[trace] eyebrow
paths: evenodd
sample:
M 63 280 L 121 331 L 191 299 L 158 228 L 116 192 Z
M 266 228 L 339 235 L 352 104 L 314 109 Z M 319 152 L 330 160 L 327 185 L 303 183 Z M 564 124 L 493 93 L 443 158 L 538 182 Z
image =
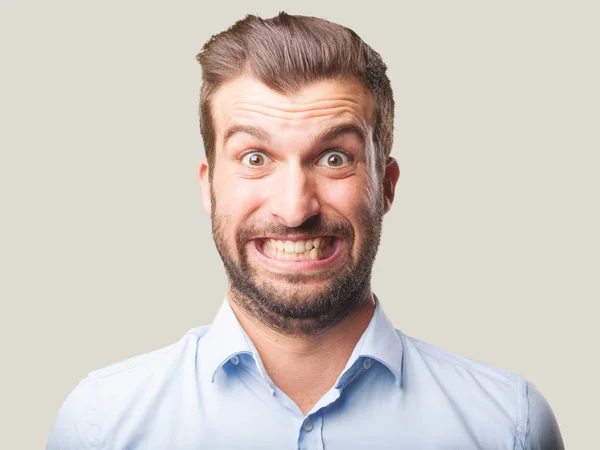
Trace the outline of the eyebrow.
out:
M 268 133 L 263 129 L 259 127 L 238 124 L 234 124 L 226 129 L 223 140 L 224 145 L 231 138 L 235 135 L 239 133 L 244 133 L 250 135 L 258 140 L 270 143 L 270 137 Z
M 365 133 L 362 128 L 354 124 L 348 123 L 334 126 L 324 130 L 316 136 L 316 141 L 327 141 L 332 140 L 344 134 L 354 134 L 363 144 L 366 140 Z M 255 126 L 236 124 L 234 124 L 227 128 L 223 140 L 224 146 L 230 138 L 239 133 L 246 133 L 259 140 L 270 144 L 270 134 L 261 128 Z
M 364 130 L 360 127 L 356 125 L 348 123 L 334 126 L 321 132 L 317 137 L 318 140 L 325 141 L 332 140 L 343 134 L 352 134 L 359 138 L 362 143 L 366 143 L 366 138 Z

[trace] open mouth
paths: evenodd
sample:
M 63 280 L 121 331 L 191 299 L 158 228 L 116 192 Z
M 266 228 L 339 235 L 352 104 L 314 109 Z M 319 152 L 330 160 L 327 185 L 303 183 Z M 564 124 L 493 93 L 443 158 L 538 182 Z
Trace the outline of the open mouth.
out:
M 258 251 L 264 256 L 270 260 L 287 262 L 311 262 L 324 261 L 330 259 L 336 254 L 341 242 L 339 238 L 331 236 L 322 236 L 304 240 L 299 239 L 289 240 L 283 240 L 272 238 L 266 238 L 256 239 L 255 244 Z

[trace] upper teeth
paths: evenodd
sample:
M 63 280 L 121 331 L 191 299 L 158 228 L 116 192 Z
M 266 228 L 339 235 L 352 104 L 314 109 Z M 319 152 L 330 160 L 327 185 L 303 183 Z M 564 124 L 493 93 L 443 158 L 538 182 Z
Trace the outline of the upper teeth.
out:
M 301 240 L 295 241 L 285 241 L 270 239 L 267 240 L 267 244 L 276 249 L 288 253 L 302 253 L 313 249 L 317 249 L 321 246 L 322 242 L 321 238 L 316 238 L 314 239 L 310 239 L 305 241 Z

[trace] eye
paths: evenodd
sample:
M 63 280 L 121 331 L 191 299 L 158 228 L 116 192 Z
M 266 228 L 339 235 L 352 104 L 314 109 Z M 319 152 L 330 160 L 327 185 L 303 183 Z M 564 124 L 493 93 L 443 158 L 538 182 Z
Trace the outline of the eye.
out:
M 331 167 L 335 168 L 337 167 L 341 167 L 350 163 L 352 159 L 348 155 L 339 151 L 335 151 L 328 151 L 318 160 L 318 165 Z
M 255 151 L 248 153 L 244 156 L 242 160 L 242 164 L 251 167 L 261 167 L 271 162 L 271 160 L 265 153 L 258 151 Z

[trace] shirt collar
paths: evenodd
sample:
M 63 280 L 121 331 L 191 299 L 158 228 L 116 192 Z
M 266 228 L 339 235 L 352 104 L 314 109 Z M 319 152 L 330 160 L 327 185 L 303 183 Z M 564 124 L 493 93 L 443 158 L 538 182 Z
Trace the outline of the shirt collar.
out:
M 400 384 L 402 370 L 403 350 L 402 340 L 399 333 L 393 326 L 385 314 L 378 298 L 374 294 L 375 302 L 375 309 L 372 319 L 358 344 L 358 357 L 371 358 L 386 366 L 393 373 L 397 385 Z
M 340 377 L 360 358 L 372 358 L 385 366 L 393 373 L 397 386 L 400 382 L 402 365 L 403 346 L 401 338 L 385 314 L 378 299 L 375 295 L 375 307 L 373 317 L 351 356 L 347 366 Z M 203 339 L 210 350 L 207 355 L 207 362 L 211 375 L 211 380 L 214 381 L 216 372 L 235 356 L 244 353 L 251 355 L 255 361 L 259 360 L 254 346 L 238 321 L 226 298 L 222 304 L 209 330 Z
M 248 337 L 237 319 L 226 297 L 223 302 L 213 322 L 203 340 L 204 340 L 209 350 L 207 353 L 207 367 L 210 371 L 211 375 L 211 381 L 214 381 L 216 372 L 235 356 L 244 353 L 251 354 L 255 359 L 255 350 Z

